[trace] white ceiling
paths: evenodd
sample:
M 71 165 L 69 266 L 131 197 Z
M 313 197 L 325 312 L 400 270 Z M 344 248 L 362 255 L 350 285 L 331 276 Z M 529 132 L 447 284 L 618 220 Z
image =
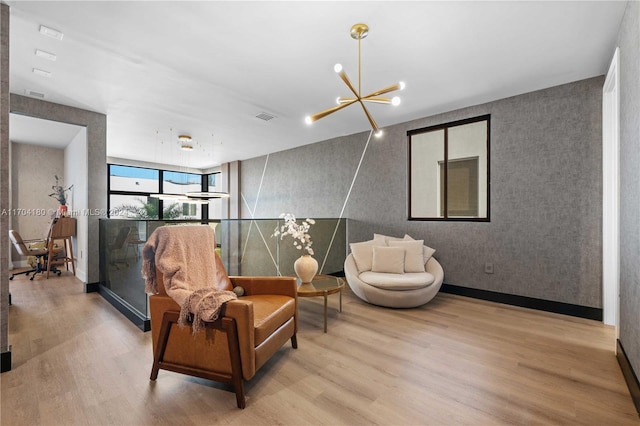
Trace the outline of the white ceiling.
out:
M 291 1 L 110 2 L 6 1 L 11 7 L 10 92 L 24 95 L 28 91 L 43 93 L 45 100 L 107 114 L 107 156 L 200 168 L 205 168 L 370 129 L 362 110 L 356 104 L 307 126 L 303 117 L 332 106 L 336 97 L 350 95 L 345 85 L 333 71 L 333 64 L 341 62 L 354 84 L 357 80 L 357 42 L 348 35 L 352 25 L 361 21 L 369 25 L 369 36 L 362 41 L 362 92 L 370 92 L 401 80 L 407 83 L 400 106 L 371 105 L 370 112 L 381 127 L 442 112 L 604 74 L 612 55 L 626 2 L 571 1 L 567 2 L 543 1 L 460 2 L 448 1 L 360 1 L 322 2 Z M 197 146 L 189 153 L 178 149 L 177 134 L 191 134 Z M 41 24 L 65 33 L 61 41 L 39 34 Z M 36 48 L 58 55 L 54 62 L 35 55 Z M 254 117 L 263 112 L 277 116 L 268 122 Z M 51 72 L 51 78 L 33 74 L 33 67 Z
M 35 118 L 17 114 L 10 114 L 9 121 L 10 132 L 11 134 L 10 138 L 12 142 L 37 145 L 60 149 L 63 149 L 76 137 L 83 127 L 66 123 L 62 123 L 54 121 Z

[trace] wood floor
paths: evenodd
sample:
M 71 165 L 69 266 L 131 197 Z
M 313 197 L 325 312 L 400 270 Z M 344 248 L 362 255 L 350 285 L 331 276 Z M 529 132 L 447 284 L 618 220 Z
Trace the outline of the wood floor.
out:
M 328 334 L 323 333 L 321 298 L 301 299 L 297 351 L 288 344 L 246 385 L 247 407 L 243 411 L 236 408 L 235 395 L 218 384 L 161 370 L 156 383 L 148 381 L 152 362 L 151 335 L 140 331 L 96 293 L 85 294 L 81 282 L 66 273 L 60 278 L 30 280 L 22 275 L 10 283 L 13 305 L 9 307 L 13 369 L 1 375 L 1 425 L 132 425 L 251 424 L 446 425 L 636 425 L 640 423 L 614 355 L 614 330 L 598 322 L 443 294 L 419 309 L 393 310 L 375 307 L 358 300 L 347 288 L 344 295 L 342 313 L 337 312 L 338 295 L 330 296 Z

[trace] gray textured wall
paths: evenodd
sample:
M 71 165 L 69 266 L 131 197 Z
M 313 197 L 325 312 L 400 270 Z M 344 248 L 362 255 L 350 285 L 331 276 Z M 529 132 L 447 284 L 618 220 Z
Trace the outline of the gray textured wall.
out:
M 620 184 L 621 188 L 620 201 L 620 304 L 620 328 L 619 338 L 636 373 L 640 374 L 640 226 L 640 86 L 639 80 L 640 72 L 640 3 L 629 1 L 621 26 L 618 38 L 620 50 L 620 98 Z
M 243 218 L 250 218 L 253 211 L 255 218 L 277 218 L 281 212 L 292 212 L 298 217 L 338 217 L 346 196 L 368 136 L 367 133 L 327 141 L 248 160 L 241 162 L 241 213 Z
M 445 283 L 592 307 L 601 307 L 601 199 L 602 195 L 601 110 L 603 76 L 450 112 L 386 128 L 384 137 L 371 139 L 343 217 L 349 218 L 349 238 L 351 242 L 370 239 L 374 232 L 403 236 L 406 232 L 438 250 L 436 256 L 445 269 Z M 491 113 L 491 223 L 407 221 L 407 131 L 414 129 L 476 116 Z M 242 217 L 250 217 L 255 205 L 255 217 L 275 217 L 282 212 L 292 212 L 301 217 L 338 217 L 368 137 L 367 132 L 276 153 L 242 162 L 241 191 L 246 201 L 242 207 Z M 489 275 L 484 273 L 484 262 L 494 262 L 495 274 Z M 261 179 L 262 185 L 256 202 Z
M 10 162 L 9 153 L 10 149 L 9 134 L 9 45 L 10 35 L 9 31 L 10 9 L 8 5 L 0 2 L 0 209 L 8 208 L 10 191 L 9 184 Z M 10 244 L 8 235 L 9 217 L 5 215 L 0 215 L 0 307 L 0 354 L 9 353 L 8 330 L 8 310 L 9 288 L 8 271 L 10 251 Z
M 10 216 L 10 228 L 18 231 L 24 239 L 46 238 L 51 219 L 49 212 L 57 210 L 59 205 L 58 200 L 48 196 L 52 191 L 51 186 L 55 184 L 55 174 L 61 178 L 64 176 L 64 150 L 27 144 L 11 143 L 11 208 L 17 211 L 43 210 L 48 214 L 18 214 Z M 12 248 L 12 261 L 22 261 L 26 263 L 26 259 L 21 256 Z

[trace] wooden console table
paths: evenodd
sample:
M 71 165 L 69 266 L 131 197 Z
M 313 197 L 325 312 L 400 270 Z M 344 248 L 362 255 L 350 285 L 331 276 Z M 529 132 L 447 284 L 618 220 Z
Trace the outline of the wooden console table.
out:
M 47 263 L 47 279 L 49 276 L 50 269 L 52 264 L 59 265 L 64 264 L 67 270 L 69 270 L 68 264 L 71 263 L 73 274 L 76 274 L 72 242 L 71 238 L 76 235 L 76 219 L 71 217 L 63 217 L 59 218 L 55 218 L 52 224 L 48 241 L 48 248 L 51 257 Z M 55 240 L 63 240 L 64 257 L 53 259 L 54 247 Z

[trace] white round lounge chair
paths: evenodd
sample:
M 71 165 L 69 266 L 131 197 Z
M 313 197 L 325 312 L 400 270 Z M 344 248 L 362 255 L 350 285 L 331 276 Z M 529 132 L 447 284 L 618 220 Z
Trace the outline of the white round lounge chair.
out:
M 430 257 L 425 266 L 426 272 L 397 274 L 380 273 L 368 271 L 359 274 L 353 254 L 349 254 L 345 260 L 344 269 L 346 280 L 350 287 L 357 296 L 368 303 L 381 306 L 395 308 L 408 308 L 417 307 L 425 304 L 435 297 L 442 284 L 444 276 L 443 268 L 435 258 Z

